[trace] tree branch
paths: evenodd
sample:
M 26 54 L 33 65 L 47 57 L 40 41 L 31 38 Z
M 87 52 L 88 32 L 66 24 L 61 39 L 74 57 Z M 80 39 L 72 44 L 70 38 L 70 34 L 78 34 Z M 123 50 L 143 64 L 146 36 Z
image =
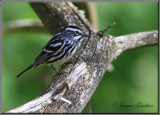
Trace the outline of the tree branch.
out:
M 105 71 L 112 61 L 119 55 L 123 52 L 127 50 L 152 45 L 158 45 L 158 31 L 142 32 L 128 35 L 124 36 L 114 37 L 110 35 L 100 35 L 98 31 L 94 29 L 84 16 L 78 12 L 77 8 L 73 4 L 69 2 L 53 2 L 51 3 L 31 3 L 32 7 L 38 15 L 47 29 L 53 34 L 60 31 L 64 26 L 71 25 L 77 25 L 81 27 L 85 31 L 90 33 L 89 41 L 85 49 L 84 48 L 82 53 L 81 50 L 78 50 L 75 55 L 78 55 L 81 51 L 81 54 L 76 63 L 72 62 L 66 64 L 61 68 L 60 73 L 55 75 L 52 82 L 43 94 L 38 98 L 22 106 L 12 110 L 11 110 L 6 113 L 22 113 L 26 112 L 41 113 L 74 113 L 81 112 L 91 97 L 102 78 Z M 85 46 L 82 46 L 86 43 L 87 39 L 84 39 L 81 48 Z M 69 100 L 67 101 L 62 101 L 62 98 Z
M 132 34 L 125 35 L 123 36 L 115 37 L 115 39 L 116 47 L 120 50 L 117 50 L 117 53 L 121 53 L 128 50 L 132 50 L 137 48 L 149 46 L 158 45 L 158 31 L 156 30 L 152 30 L 154 31 L 149 31 L 136 33 Z
M 120 48 L 124 50 L 125 52 L 125 50 L 129 50 L 141 47 L 147 46 L 158 45 L 158 31 L 156 30 L 152 30 L 154 31 L 138 32 L 140 33 L 129 34 L 124 36 L 120 36 L 115 38 L 116 42 L 119 43 Z
M 46 30 L 43 26 L 41 22 L 35 21 L 28 19 L 24 19 L 26 20 L 21 20 L 11 21 L 7 23 L 3 24 L 3 35 L 5 35 L 9 33 L 20 32 L 18 31 L 24 32 L 22 31 L 27 32 L 25 31 L 30 32 L 36 32 L 34 31 L 41 32 L 49 32 L 47 31 Z

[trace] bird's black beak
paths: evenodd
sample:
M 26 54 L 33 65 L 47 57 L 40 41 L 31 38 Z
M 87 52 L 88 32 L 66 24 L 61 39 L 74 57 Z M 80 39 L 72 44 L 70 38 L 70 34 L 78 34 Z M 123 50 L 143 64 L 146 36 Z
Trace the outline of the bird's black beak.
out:
M 89 35 L 84 33 L 83 36 L 85 37 L 89 37 Z

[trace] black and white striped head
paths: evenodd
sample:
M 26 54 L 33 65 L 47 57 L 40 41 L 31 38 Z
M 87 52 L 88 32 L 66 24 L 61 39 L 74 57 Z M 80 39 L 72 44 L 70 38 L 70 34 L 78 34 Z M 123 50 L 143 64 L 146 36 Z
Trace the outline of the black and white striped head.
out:
M 78 41 L 82 38 L 84 37 L 88 37 L 88 35 L 84 33 L 80 27 L 76 26 L 68 26 L 64 28 L 63 31 L 63 32 L 68 33 L 73 36 L 74 36 L 73 39 L 77 41 Z

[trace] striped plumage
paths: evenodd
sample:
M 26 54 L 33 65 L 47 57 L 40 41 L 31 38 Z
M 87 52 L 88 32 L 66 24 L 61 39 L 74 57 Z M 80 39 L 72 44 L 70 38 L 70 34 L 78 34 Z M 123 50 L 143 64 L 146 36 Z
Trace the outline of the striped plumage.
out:
M 63 31 L 55 35 L 47 44 L 42 50 L 38 56 L 36 58 L 34 63 L 32 64 L 18 75 L 16 76 L 19 77 L 23 75 L 23 74 L 31 69 L 35 68 L 43 64 L 58 65 L 60 65 L 64 63 L 70 59 L 72 57 L 76 50 L 78 45 L 80 44 L 83 37 L 88 37 L 88 35 L 83 32 L 80 27 L 76 26 L 67 26 L 67 27 L 63 29 Z

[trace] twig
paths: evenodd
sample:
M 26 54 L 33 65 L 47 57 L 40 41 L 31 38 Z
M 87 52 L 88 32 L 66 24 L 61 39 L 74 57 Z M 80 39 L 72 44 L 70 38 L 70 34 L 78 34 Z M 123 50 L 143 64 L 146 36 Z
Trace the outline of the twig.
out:
M 87 104 L 87 111 L 88 113 L 92 113 L 91 102 L 91 100 L 89 100 Z
M 104 36 L 108 29 L 109 29 L 116 24 L 115 23 L 114 21 L 113 23 L 108 26 L 107 25 L 107 29 L 106 27 L 105 29 L 100 31 L 97 33 L 100 37 Z
M 115 22 L 113 22 L 113 23 L 108 26 L 108 27 L 103 30 L 99 31 L 102 33 L 104 33 L 113 26 L 115 25 Z

